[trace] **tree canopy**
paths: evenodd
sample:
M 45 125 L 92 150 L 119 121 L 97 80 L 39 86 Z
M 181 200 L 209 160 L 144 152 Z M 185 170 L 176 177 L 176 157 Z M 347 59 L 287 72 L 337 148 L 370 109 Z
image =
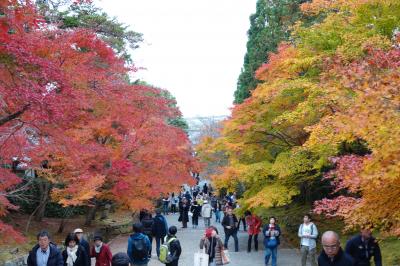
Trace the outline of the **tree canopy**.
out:
M 36 172 L 36 178 L 41 178 L 52 184 L 50 195 L 52 200 L 64 206 L 81 206 L 90 205 L 93 199 L 105 199 L 114 201 L 121 207 L 133 210 L 152 206 L 152 200 L 164 193 L 179 189 L 180 184 L 193 182 L 189 172 L 197 167 L 187 135 L 181 128 L 171 125 L 167 122 L 181 115 L 173 100 L 164 96 L 166 91 L 143 85 L 132 85 L 125 79 L 132 69 L 127 67 L 124 58 L 92 30 L 80 27 L 66 29 L 51 27 L 43 19 L 32 2 L 8 1 L 0 1 L 0 87 L 0 212 L 0 216 L 6 215 L 8 211 L 18 209 L 11 202 L 13 197 L 27 181 L 14 173 L 12 166 L 14 158 Z M 9 243 L 14 240 L 21 241 L 21 236 L 0 220 L 0 243 Z
M 311 24 L 300 20 L 294 26 L 290 42 L 282 42 L 275 53 L 269 53 L 267 62 L 257 69 L 256 74 L 259 83 L 250 97 L 233 109 L 231 117 L 226 120 L 220 137 L 212 140 L 208 138 L 201 144 L 200 155 L 204 158 L 210 158 L 219 152 L 228 157 L 228 162 L 214 178 L 218 186 L 233 189 L 240 182 L 248 188 L 241 202 L 244 206 L 256 209 L 260 205 L 264 208 L 286 205 L 294 200 L 315 201 L 315 212 L 342 217 L 349 229 L 358 226 L 367 226 L 400 236 L 399 188 L 400 176 L 400 143 L 399 40 L 400 2 L 393 0 L 338 1 L 316 0 L 300 6 L 304 16 L 321 16 L 321 20 Z M 321 191 L 321 187 L 314 185 L 328 182 L 331 191 Z
M 251 93 L 256 87 L 259 82 L 255 76 L 256 70 L 264 63 L 268 60 L 266 55 L 271 52 L 275 52 L 280 42 L 289 40 L 291 28 L 295 22 L 301 18 L 302 14 L 298 6 L 306 0 L 274 0 L 270 1 L 264 0 L 257 0 L 256 12 L 250 16 L 250 28 L 247 33 L 248 34 L 247 51 L 244 57 L 244 61 L 241 73 L 238 78 L 236 90 L 234 94 L 235 98 L 234 103 L 241 103 L 251 95 Z

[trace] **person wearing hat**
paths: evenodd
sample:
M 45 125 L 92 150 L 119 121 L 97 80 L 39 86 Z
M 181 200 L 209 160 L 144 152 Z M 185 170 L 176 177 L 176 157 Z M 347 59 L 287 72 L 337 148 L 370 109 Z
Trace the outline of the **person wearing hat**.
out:
M 80 228 L 78 228 L 74 230 L 74 234 L 76 235 L 79 240 L 79 245 L 84 248 L 84 249 L 87 255 L 88 253 L 87 260 L 87 265 L 91 265 L 90 251 L 90 247 L 88 242 L 84 239 L 83 234 L 83 230 Z
M 112 257 L 112 266 L 130 266 L 130 260 L 129 256 L 126 253 L 120 252 L 116 254 Z
M 94 238 L 94 245 L 92 248 L 90 253 L 92 258 L 96 258 L 96 262 L 95 266 L 109 266 L 111 265 L 112 255 L 110 248 L 104 243 L 102 237 L 99 235 L 95 235 Z
M 212 216 L 212 208 L 210 204 L 209 205 L 208 200 L 205 200 L 203 205 L 202 207 L 201 214 L 204 219 L 205 226 L 207 229 L 210 225 L 210 221 Z

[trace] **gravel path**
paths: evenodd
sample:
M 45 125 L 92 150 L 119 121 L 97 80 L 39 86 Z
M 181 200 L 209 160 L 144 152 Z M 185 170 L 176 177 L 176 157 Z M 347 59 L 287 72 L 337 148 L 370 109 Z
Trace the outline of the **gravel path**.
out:
M 178 228 L 177 236 L 180 241 L 182 248 L 182 254 L 179 261 L 179 266 L 193 266 L 193 258 L 195 252 L 199 251 L 199 242 L 201 237 L 204 233 L 204 225 L 203 220 L 199 217 L 199 229 L 194 229 L 190 228 L 184 229 L 180 229 L 181 225 L 178 221 L 178 215 L 167 215 L 168 225 L 176 225 Z M 247 233 L 243 231 L 238 232 L 239 244 L 239 252 L 230 252 L 229 253 L 231 260 L 230 266 L 264 266 L 264 254 L 261 234 L 259 237 L 259 242 L 260 252 L 255 252 L 247 253 L 246 249 L 247 247 Z M 300 257 L 299 250 L 282 247 L 278 251 L 278 266 L 300 266 Z M 128 236 L 120 236 L 112 241 L 111 246 L 113 254 L 117 252 L 126 252 Z M 153 240 L 153 252 L 151 261 L 150 261 L 149 266 L 161 266 L 165 264 L 158 262 L 155 252 L 155 244 Z M 228 247 L 229 251 L 234 251 L 234 243 L 232 237 Z M 223 240 L 224 238 L 223 230 L 220 224 L 216 224 Z M 191 223 L 188 223 L 188 227 L 191 227 Z

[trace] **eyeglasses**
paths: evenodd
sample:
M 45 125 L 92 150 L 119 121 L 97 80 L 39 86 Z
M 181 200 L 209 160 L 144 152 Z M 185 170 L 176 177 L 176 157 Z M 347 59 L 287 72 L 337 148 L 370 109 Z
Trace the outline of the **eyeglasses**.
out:
M 324 249 L 335 250 L 339 247 L 338 246 L 337 244 L 333 245 L 323 245 L 323 247 Z

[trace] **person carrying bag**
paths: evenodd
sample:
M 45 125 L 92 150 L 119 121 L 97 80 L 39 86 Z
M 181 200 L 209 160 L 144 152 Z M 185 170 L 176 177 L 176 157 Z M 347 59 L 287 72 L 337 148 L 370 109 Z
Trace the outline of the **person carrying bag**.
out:
M 218 230 L 213 226 L 210 226 L 206 231 L 200 242 L 200 249 L 204 248 L 205 252 L 208 256 L 208 259 L 207 264 L 203 264 L 209 266 L 224 265 L 230 263 L 229 258 L 227 254 L 225 253 L 224 249 L 224 245 L 218 234 Z

